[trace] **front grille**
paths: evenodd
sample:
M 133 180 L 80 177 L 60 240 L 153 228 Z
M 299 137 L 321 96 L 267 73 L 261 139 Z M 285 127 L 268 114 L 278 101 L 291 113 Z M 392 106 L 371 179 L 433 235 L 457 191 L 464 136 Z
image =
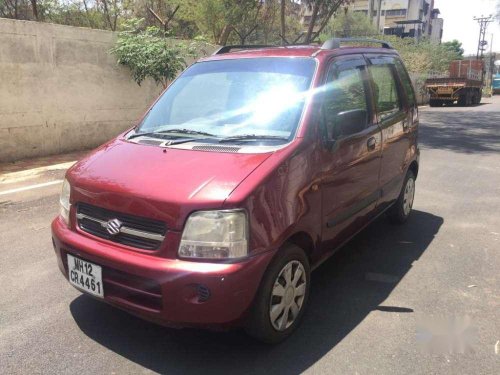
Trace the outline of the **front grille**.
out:
M 136 216 L 109 210 L 91 205 L 86 203 L 78 203 L 77 208 L 77 221 L 80 229 L 95 236 L 114 242 L 133 247 L 148 250 L 155 250 L 159 248 L 164 238 L 166 230 L 165 224 L 160 221 Z M 106 227 L 106 222 L 117 218 L 121 223 L 121 227 L 118 233 L 113 235 L 109 233 Z
M 103 267 L 104 296 L 110 298 L 118 302 L 125 301 L 141 308 L 151 310 L 158 313 L 162 308 L 162 300 L 161 287 L 156 281 L 137 276 L 110 268 Z

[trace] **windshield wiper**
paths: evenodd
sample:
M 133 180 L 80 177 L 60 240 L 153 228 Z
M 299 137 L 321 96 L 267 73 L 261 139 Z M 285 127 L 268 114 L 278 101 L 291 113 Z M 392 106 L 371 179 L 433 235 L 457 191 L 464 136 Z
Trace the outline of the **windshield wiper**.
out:
M 172 139 L 174 138 L 161 136 L 162 134 L 158 132 L 140 132 L 131 135 L 127 137 L 127 139 L 131 139 L 136 138 L 142 136 L 156 136 L 157 138 L 166 139 Z
M 215 135 L 207 132 L 199 131 L 190 129 L 180 128 L 178 129 L 170 129 L 162 131 L 159 132 L 162 133 L 177 133 L 181 134 L 200 135 L 212 137 L 216 137 Z
M 187 129 L 169 129 L 167 130 L 158 131 L 150 132 L 141 132 L 130 135 L 127 139 L 132 139 L 141 136 L 146 136 L 157 137 L 163 139 L 177 139 L 178 137 L 174 138 L 170 137 L 167 137 L 161 136 L 171 133 L 187 134 L 194 135 L 199 135 L 215 137 L 215 135 L 208 133 L 200 131 L 193 130 Z
M 280 136 L 269 135 L 265 135 L 245 134 L 247 135 L 243 135 L 233 136 L 227 137 L 220 140 L 219 143 L 231 142 L 236 141 L 240 141 L 265 140 L 281 140 L 288 141 L 289 139 L 288 137 Z

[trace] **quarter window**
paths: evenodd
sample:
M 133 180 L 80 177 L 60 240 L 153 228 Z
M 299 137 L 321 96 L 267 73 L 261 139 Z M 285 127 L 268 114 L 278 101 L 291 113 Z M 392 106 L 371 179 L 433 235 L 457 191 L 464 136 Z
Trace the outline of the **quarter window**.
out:
M 393 115 L 401 110 L 402 107 L 400 98 L 398 93 L 396 80 L 390 65 L 373 65 L 369 67 L 373 80 L 375 102 L 377 106 L 378 112 L 382 120 Z
M 412 83 L 410 78 L 408 74 L 401 61 L 397 60 L 396 59 L 395 65 L 402 83 L 406 92 L 408 100 L 408 104 L 411 109 L 415 106 L 415 96 Z

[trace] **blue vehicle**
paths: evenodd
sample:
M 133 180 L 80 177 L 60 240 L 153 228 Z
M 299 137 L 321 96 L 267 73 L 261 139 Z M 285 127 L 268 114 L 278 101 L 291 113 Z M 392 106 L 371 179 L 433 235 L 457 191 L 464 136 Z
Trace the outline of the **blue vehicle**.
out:
M 492 91 L 493 95 L 495 95 L 500 94 L 500 74 L 497 74 L 493 76 L 492 83 Z

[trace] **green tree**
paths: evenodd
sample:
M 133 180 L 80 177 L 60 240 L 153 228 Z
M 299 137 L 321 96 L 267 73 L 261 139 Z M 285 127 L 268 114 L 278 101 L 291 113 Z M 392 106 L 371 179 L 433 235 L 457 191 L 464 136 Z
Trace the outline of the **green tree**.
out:
M 389 41 L 399 53 L 409 71 L 416 73 L 428 73 L 432 71 L 440 72 L 444 72 L 448 69 L 450 61 L 457 59 L 457 54 L 442 44 L 434 43 L 425 38 L 420 40 L 417 42 L 412 38 L 401 38 L 394 36 L 380 36 L 385 40 Z
M 302 41 L 303 43 L 308 44 L 314 41 L 321 34 L 328 23 L 340 6 L 349 4 L 352 0 L 305 0 L 304 3 L 310 10 L 311 14 L 307 30 Z
M 451 41 L 442 43 L 443 44 L 441 45 L 451 51 L 449 52 L 455 53 L 456 58 L 454 59 L 463 59 L 464 51 L 462 47 L 462 43 L 456 39 Z
M 110 52 L 116 56 L 119 64 L 127 66 L 131 71 L 133 79 L 140 85 L 145 79 L 149 78 L 153 79 L 156 83 L 166 87 L 170 81 L 174 79 L 179 72 L 187 66 L 186 58 L 192 56 L 196 55 L 196 45 L 192 43 L 187 44 L 172 38 L 162 30 L 155 26 L 151 26 L 141 29 L 142 19 L 134 19 L 124 23 L 124 30 L 119 33 L 116 45 Z
M 373 24 L 368 16 L 361 12 L 343 12 L 338 13 L 333 19 L 329 21 L 322 34 L 321 39 L 326 39 L 332 37 L 369 37 L 377 35 L 377 29 Z
M 246 40 L 258 28 L 260 19 L 259 16 L 261 11 L 264 6 L 264 2 L 257 0 L 204 0 L 197 3 L 193 10 L 196 18 L 196 22 L 201 33 L 217 44 L 222 45 L 226 45 L 231 37 L 240 43 L 244 44 Z M 231 35 L 236 33 L 236 37 Z

